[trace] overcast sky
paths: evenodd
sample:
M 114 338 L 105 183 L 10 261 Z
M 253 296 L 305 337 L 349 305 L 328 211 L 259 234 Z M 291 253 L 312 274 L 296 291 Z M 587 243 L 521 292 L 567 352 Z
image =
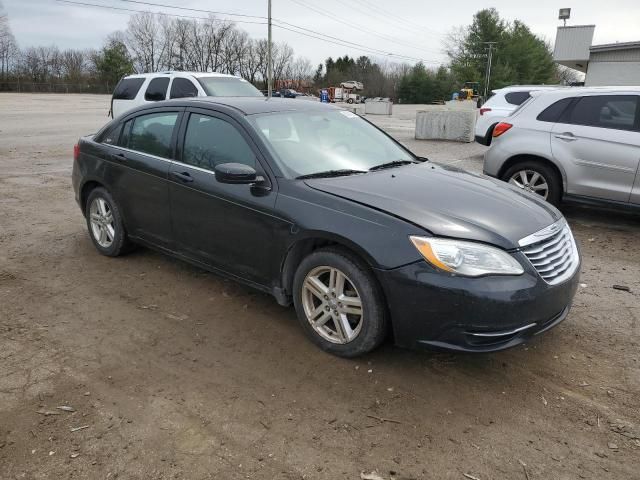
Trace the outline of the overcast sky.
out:
M 273 0 L 272 14 L 274 18 L 328 35 L 386 52 L 421 59 L 433 64 L 445 62 L 442 43 L 444 36 L 455 27 L 469 24 L 474 13 L 481 8 L 495 7 L 506 20 L 518 19 L 529 25 L 533 32 L 553 42 L 558 24 L 557 15 L 559 7 L 572 7 L 570 25 L 596 24 L 594 44 L 640 40 L 640 0 L 582 0 L 573 2 L 544 0 L 527 1 L 497 0 L 490 3 L 462 0 L 450 2 L 422 0 Z M 82 7 L 51 0 L 0 0 L 8 14 L 12 29 L 20 47 L 55 44 L 62 48 L 73 47 L 77 48 L 100 47 L 108 33 L 126 28 L 130 13 L 91 7 Z M 293 47 L 297 55 L 306 56 L 316 65 L 329 56 L 368 54 L 355 48 L 334 45 L 278 28 L 273 28 L 274 41 L 285 41 Z M 258 16 L 267 16 L 267 0 L 147 0 L 148 2 Z M 106 5 L 136 10 L 149 10 L 197 16 L 206 14 L 148 6 L 116 0 L 77 0 L 81 2 Z M 266 37 L 267 27 L 261 24 L 237 23 L 253 37 Z M 264 22 L 259 18 L 225 17 L 239 21 Z M 327 18 L 311 8 L 319 9 L 346 22 L 341 24 L 336 18 Z

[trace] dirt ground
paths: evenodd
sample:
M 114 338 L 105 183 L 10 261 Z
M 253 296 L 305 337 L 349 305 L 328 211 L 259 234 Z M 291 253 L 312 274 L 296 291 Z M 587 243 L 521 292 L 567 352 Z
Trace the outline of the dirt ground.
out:
M 91 245 L 81 213 L 74 201 L 70 178 L 72 147 L 78 136 L 93 132 L 107 120 L 108 96 L 0 94 L 0 479 L 361 479 L 361 473 L 376 471 L 383 479 L 640 479 L 640 217 L 577 208 L 565 209 L 583 253 L 582 283 L 567 321 L 523 347 L 492 355 L 461 355 L 406 351 L 387 345 L 363 358 L 348 361 L 325 354 L 305 339 L 292 310 L 279 307 L 274 299 L 144 248 L 118 260 L 101 257 Z M 400 139 L 422 154 L 443 162 L 454 162 L 480 170 L 482 146 L 411 141 L 409 133 Z M 613 289 L 614 284 L 629 286 L 630 292 Z

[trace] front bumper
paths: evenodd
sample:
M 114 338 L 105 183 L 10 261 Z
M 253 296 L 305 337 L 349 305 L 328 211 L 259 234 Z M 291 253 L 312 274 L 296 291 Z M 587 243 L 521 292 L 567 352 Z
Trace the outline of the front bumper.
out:
M 578 285 L 580 268 L 579 264 L 572 276 L 560 285 L 548 285 L 529 264 L 524 255 L 517 253 L 518 258 L 525 267 L 525 272 L 518 276 L 491 276 L 472 278 L 447 275 L 435 270 L 428 263 L 421 261 L 396 269 L 376 272 L 385 292 L 390 311 L 396 345 L 408 348 L 425 348 L 469 352 L 492 352 L 514 347 L 558 324 L 566 318 Z

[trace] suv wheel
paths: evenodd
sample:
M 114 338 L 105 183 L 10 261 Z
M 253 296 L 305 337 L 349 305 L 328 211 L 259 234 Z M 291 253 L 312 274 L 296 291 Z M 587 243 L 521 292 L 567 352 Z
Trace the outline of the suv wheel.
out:
M 515 164 L 505 171 L 502 177 L 502 180 L 529 192 L 539 195 L 552 204 L 556 206 L 560 204 L 562 185 L 561 180 L 555 171 L 548 166 L 540 162 L 534 161 L 528 161 Z
M 88 197 L 85 210 L 86 219 L 89 233 L 96 249 L 103 255 L 115 257 L 124 253 L 128 250 L 129 244 L 118 207 L 108 191 L 100 187 L 92 190 Z
M 304 331 L 311 340 L 325 351 L 342 357 L 354 357 L 371 351 L 381 343 L 386 335 L 386 313 L 377 281 L 371 272 L 355 257 L 343 249 L 329 248 L 313 252 L 302 261 L 294 277 L 294 302 L 298 318 Z

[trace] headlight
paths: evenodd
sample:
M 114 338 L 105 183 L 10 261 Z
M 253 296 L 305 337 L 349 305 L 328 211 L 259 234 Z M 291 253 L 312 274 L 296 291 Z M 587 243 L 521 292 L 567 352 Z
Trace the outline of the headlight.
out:
M 475 277 L 489 274 L 518 275 L 525 272 L 519 262 L 510 254 L 500 249 L 479 243 L 448 239 L 410 236 L 410 240 L 425 259 L 431 264 L 440 270 L 465 276 Z

